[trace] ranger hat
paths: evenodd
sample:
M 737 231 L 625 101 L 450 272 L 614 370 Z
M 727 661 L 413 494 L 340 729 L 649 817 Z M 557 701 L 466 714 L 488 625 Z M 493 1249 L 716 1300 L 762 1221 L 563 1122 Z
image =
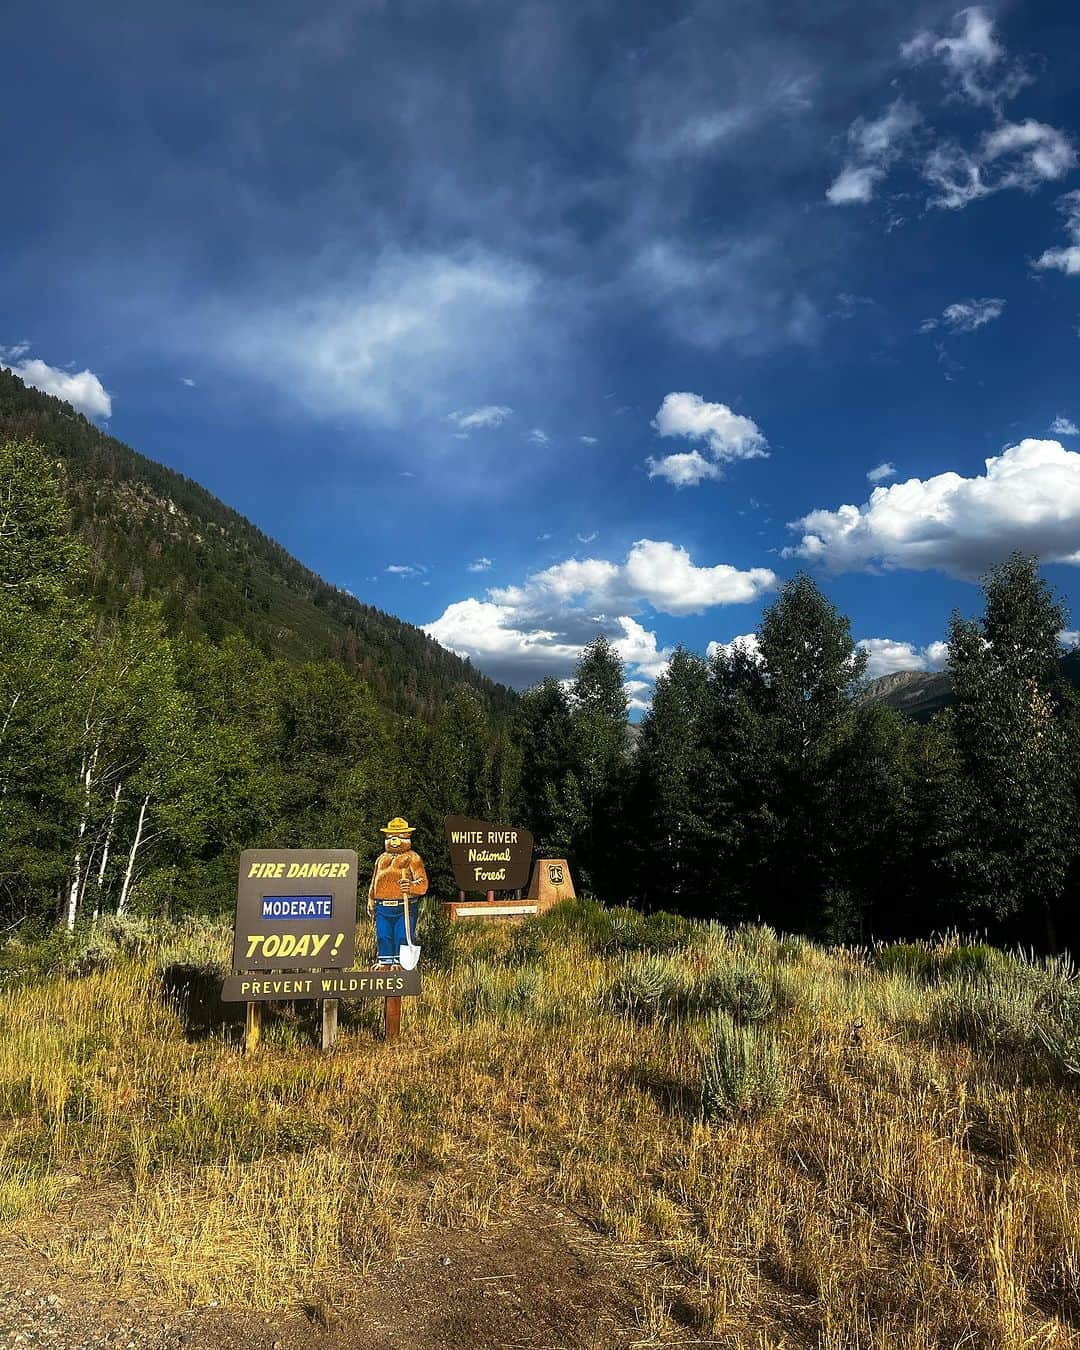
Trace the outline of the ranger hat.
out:
M 410 836 L 414 832 L 412 828 L 405 819 L 399 817 L 391 819 L 387 826 L 382 828 L 381 831 L 385 835 L 406 835 Z

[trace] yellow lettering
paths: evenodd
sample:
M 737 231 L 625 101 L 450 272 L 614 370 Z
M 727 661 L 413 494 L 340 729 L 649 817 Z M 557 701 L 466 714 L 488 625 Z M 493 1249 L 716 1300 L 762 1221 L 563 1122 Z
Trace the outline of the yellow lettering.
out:
M 299 864 L 294 862 L 290 864 L 289 863 L 287 875 L 290 879 L 297 875 Z
M 295 944 L 292 950 L 292 955 L 299 957 L 308 955 L 311 938 L 311 934 L 305 933 L 295 940 Z
M 269 934 L 263 940 L 262 951 L 262 955 L 266 957 L 272 957 L 276 955 L 280 946 L 281 938 L 279 934 Z
M 249 935 L 247 939 L 248 945 L 246 956 L 249 958 L 254 955 L 263 940 L 263 935 L 257 934 L 255 935 Z
M 250 864 L 248 875 L 249 878 L 256 877 L 259 875 L 259 870 L 262 865 L 257 862 Z
M 311 954 L 313 957 L 318 956 L 322 949 L 329 940 L 330 934 L 324 934 L 320 935 L 311 935 Z
M 288 956 L 293 954 L 296 946 L 296 937 L 291 933 L 286 933 L 281 935 L 277 954 L 282 957 Z

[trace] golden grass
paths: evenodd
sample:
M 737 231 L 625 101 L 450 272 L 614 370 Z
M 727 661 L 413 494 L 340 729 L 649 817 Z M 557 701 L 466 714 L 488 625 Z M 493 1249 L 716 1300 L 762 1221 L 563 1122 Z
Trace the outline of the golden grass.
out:
M 402 1252 L 423 1226 L 480 1228 L 541 1198 L 572 1207 L 609 1238 L 660 1262 L 642 1285 L 626 1344 L 655 1345 L 686 1339 L 736 1346 L 907 1347 L 1071 1346 L 1080 1322 L 1080 1135 L 1074 1090 L 981 1050 L 934 1036 L 928 991 L 900 974 L 879 974 L 860 954 L 744 941 L 710 928 L 670 959 L 678 979 L 738 958 L 768 976 L 782 967 L 798 999 L 775 1017 L 790 1091 L 779 1111 L 712 1124 L 697 1109 L 703 1022 L 694 1015 L 636 1021 L 605 1009 L 604 994 L 623 964 L 571 943 L 541 948 L 538 977 L 500 961 L 511 934 L 463 932 L 476 957 L 424 975 L 424 999 L 405 1008 L 401 1042 L 381 1045 L 363 1015 L 327 1057 L 289 1026 L 273 1028 L 253 1060 L 220 1038 L 189 1043 L 174 1012 L 160 1003 L 152 961 L 126 958 L 87 978 L 53 978 L 0 993 L 0 1110 L 9 1123 L 0 1150 L 0 1222 L 42 1246 L 59 1268 L 99 1283 L 140 1286 L 171 1302 L 269 1308 L 337 1297 L 351 1279 Z M 88 1183 L 122 1182 L 122 1202 L 87 1229 L 44 1222 L 79 1174 Z M 528 1001 L 517 1007 L 513 990 L 525 978 Z

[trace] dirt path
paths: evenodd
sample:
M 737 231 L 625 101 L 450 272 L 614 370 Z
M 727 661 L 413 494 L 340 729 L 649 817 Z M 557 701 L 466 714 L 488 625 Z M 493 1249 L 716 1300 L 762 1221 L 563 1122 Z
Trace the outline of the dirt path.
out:
M 0 1346 L 44 1346 L 67 1350 L 113 1347 L 147 1350 L 322 1350 L 447 1350 L 454 1347 L 508 1350 L 577 1350 L 652 1344 L 636 1309 L 638 1281 L 648 1269 L 596 1235 L 572 1214 L 549 1206 L 536 1206 L 478 1233 L 425 1229 L 407 1261 L 369 1275 L 338 1308 L 311 1307 L 282 1317 L 222 1308 L 176 1309 L 139 1297 L 126 1298 L 57 1278 L 33 1247 L 10 1239 L 0 1247 Z

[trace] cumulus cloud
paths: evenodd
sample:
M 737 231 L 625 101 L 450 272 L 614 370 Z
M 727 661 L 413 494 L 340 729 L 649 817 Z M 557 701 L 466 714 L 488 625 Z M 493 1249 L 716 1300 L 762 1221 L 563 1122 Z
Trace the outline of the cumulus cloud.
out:
M 955 302 L 947 306 L 939 318 L 929 318 L 920 325 L 920 331 L 927 332 L 939 327 L 943 327 L 954 333 L 960 332 L 964 333 L 971 332 L 1001 316 L 1006 303 L 1003 298 L 972 299 Z
M 582 443 L 590 445 L 594 445 L 598 443 L 598 438 L 590 435 L 580 435 L 578 439 Z
M 955 16 L 953 33 L 942 37 L 924 29 L 901 47 L 901 56 L 910 63 L 919 63 L 936 58 L 944 64 L 947 81 L 955 94 L 977 105 L 997 108 L 1003 101 L 1015 96 L 1032 79 L 1020 62 L 1010 58 L 1002 44 L 996 39 L 994 22 L 985 9 L 975 6 L 963 10 Z
M 636 616 L 645 608 L 680 617 L 715 606 L 752 601 L 776 585 L 776 575 L 769 569 L 740 570 L 726 565 L 696 566 L 686 550 L 670 542 L 643 540 L 636 542 L 622 562 L 593 558 L 571 558 L 528 576 L 521 585 L 489 589 L 484 599 L 473 597 L 450 604 L 425 630 L 442 644 L 467 657 L 491 675 L 520 687 L 548 675 L 569 676 L 586 643 L 602 632 L 608 636 L 634 678 L 652 681 L 666 669 L 672 653 Z
M 865 638 L 859 640 L 856 645 L 868 653 L 868 661 L 865 674 L 869 678 L 875 678 L 900 671 L 916 670 L 925 671 L 937 671 L 943 669 L 948 659 L 948 644 L 943 641 L 935 641 L 922 648 L 916 647 L 913 643 L 886 638 Z
M 1069 451 L 1055 440 L 1026 439 L 985 461 L 985 474 L 969 478 L 953 472 L 876 488 L 867 503 L 813 511 L 789 526 L 802 532 L 800 542 L 783 553 L 820 563 L 835 571 L 886 569 L 940 570 L 971 580 L 1016 548 L 1046 561 L 1080 564 L 1080 453 Z
M 706 656 L 711 659 L 719 654 L 732 655 L 738 650 L 757 661 L 761 661 L 760 646 L 756 632 L 736 636 L 726 643 L 712 641 L 707 645 Z
M 895 465 L 887 461 L 883 461 L 867 472 L 866 476 L 869 481 L 876 484 L 896 476 L 897 472 Z
M 767 457 L 769 452 L 766 438 L 752 418 L 735 413 L 725 404 L 705 401 L 700 395 L 684 392 L 667 394 L 651 424 L 661 437 L 681 437 L 700 444 L 711 458 L 707 458 L 698 449 L 647 460 L 649 477 L 664 477 L 676 487 L 695 486 L 704 479 L 721 477 L 720 465 L 733 460 Z
M 493 564 L 492 559 L 485 557 L 479 557 L 468 564 L 467 569 L 469 572 L 478 573 L 490 570 Z
M 447 415 L 446 420 L 454 424 L 463 432 L 478 429 L 497 427 L 513 414 L 513 409 L 504 405 L 486 405 L 470 410 L 457 410 Z
M 826 192 L 826 198 L 831 205 L 865 204 L 873 198 L 877 184 L 885 177 L 890 167 L 899 157 L 919 120 L 918 110 L 911 104 L 898 97 L 880 118 L 869 120 L 858 117 L 848 130 L 849 160 Z
M 40 359 L 26 357 L 27 343 L 20 343 L 11 348 L 0 349 L 0 366 L 13 372 L 26 384 L 61 399 L 89 418 L 110 418 L 112 410 L 111 397 L 95 374 L 88 369 L 75 373 L 52 366 Z
M 413 577 L 422 576 L 426 570 L 424 567 L 412 564 L 390 564 L 384 569 L 387 574 L 403 577 Z
M 651 457 L 646 461 L 649 478 L 663 477 L 676 488 L 692 487 L 707 479 L 718 479 L 722 477 L 722 472 L 718 465 L 702 456 L 696 449 L 692 451 L 676 453 L 659 458 Z
M 1059 414 L 1054 419 L 1049 429 L 1051 434 L 1057 436 L 1075 436 L 1080 435 L 1080 428 L 1072 419 Z
M 187 377 L 181 377 L 181 383 L 190 388 L 196 387 L 196 382 L 194 379 Z
M 738 569 L 726 564 L 698 567 L 684 548 L 671 542 L 643 539 L 634 543 L 622 564 L 600 559 L 569 559 L 531 575 L 523 585 L 490 592 L 495 601 L 533 609 L 582 598 L 591 609 L 618 612 L 647 604 L 659 612 L 675 615 L 697 614 L 712 606 L 752 601 L 776 585 L 776 576 L 769 568 Z
M 534 444 L 543 446 L 548 444 L 550 439 L 546 432 L 542 428 L 534 427 L 528 433 L 527 439 Z
M 1035 268 L 1058 270 L 1069 276 L 1080 276 L 1080 190 L 1074 190 L 1059 198 L 1058 206 L 1065 217 L 1065 231 L 1070 243 L 1065 247 L 1047 250 L 1035 261 Z

